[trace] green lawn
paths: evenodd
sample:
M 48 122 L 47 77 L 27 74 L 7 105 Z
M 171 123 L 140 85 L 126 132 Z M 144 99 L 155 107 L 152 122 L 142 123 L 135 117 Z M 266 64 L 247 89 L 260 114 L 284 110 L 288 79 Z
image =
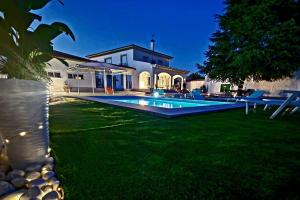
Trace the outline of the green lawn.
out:
M 288 116 L 281 117 L 276 120 L 268 120 L 270 112 L 262 112 L 260 108 L 256 113 L 252 113 L 248 116 L 244 116 L 244 110 L 238 110 L 168 119 L 162 118 L 145 113 L 105 105 L 97 103 L 76 100 L 50 107 L 50 122 L 51 144 L 57 163 L 57 171 L 65 189 L 67 199 L 75 200 L 118 199 L 299 199 L 300 177 L 300 115 Z

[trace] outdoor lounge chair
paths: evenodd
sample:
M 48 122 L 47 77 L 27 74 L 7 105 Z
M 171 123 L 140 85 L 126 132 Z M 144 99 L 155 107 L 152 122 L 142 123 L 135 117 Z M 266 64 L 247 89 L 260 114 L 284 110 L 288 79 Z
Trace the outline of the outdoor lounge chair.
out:
M 205 98 L 202 94 L 201 90 L 199 89 L 195 89 L 193 90 L 192 90 L 191 94 L 194 100 L 204 100 Z
M 290 114 L 294 114 L 296 112 L 300 110 L 300 100 L 299 96 L 295 98 L 297 99 L 295 100 L 294 101 L 292 96 L 292 99 L 290 96 L 288 99 L 284 100 L 275 100 L 265 99 L 261 100 L 265 103 L 265 107 L 264 110 L 266 110 L 271 106 L 279 106 L 277 110 L 271 115 L 270 119 L 274 119 L 277 115 L 288 108 L 292 108 Z
M 245 98 L 244 100 L 240 100 L 246 102 L 246 112 L 245 110 L 246 116 L 249 112 L 249 103 L 253 103 L 254 104 L 254 108 L 256 108 L 256 104 L 265 105 L 264 111 L 265 110 L 270 106 L 279 106 L 279 108 L 271 115 L 270 119 L 274 119 L 277 115 L 283 111 L 288 107 L 292 107 L 293 109 L 290 113 L 292 114 L 300 110 L 300 91 L 282 91 L 285 93 L 292 93 L 292 95 L 288 98 L 286 100 L 272 99 L 259 99 L 262 97 L 258 98 Z
M 239 102 L 245 102 L 246 106 L 245 107 L 245 112 L 247 116 L 249 112 L 249 103 L 253 103 L 254 107 L 254 109 L 256 108 L 257 104 L 261 104 L 263 103 L 262 101 L 263 95 L 267 92 L 262 90 L 261 90 L 257 90 L 255 91 L 250 95 L 246 97 L 239 99 L 236 100 Z

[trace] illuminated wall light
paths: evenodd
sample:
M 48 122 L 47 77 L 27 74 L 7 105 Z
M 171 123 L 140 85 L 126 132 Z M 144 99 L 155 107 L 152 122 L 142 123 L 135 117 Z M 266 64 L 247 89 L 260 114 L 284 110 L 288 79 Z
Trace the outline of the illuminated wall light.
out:
M 20 132 L 19 134 L 21 137 L 26 136 L 27 132 Z
M 49 147 L 48 149 L 48 153 L 50 153 L 52 149 Z
M 8 144 L 10 143 L 10 140 L 6 139 L 5 138 L 5 143 Z
M 43 129 L 43 125 L 39 125 L 38 128 L 39 129 Z

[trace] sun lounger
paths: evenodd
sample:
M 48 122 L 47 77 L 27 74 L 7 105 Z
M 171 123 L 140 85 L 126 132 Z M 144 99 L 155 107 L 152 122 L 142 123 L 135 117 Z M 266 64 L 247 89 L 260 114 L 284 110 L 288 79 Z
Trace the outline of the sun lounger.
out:
M 292 95 L 288 98 L 286 100 L 272 99 L 267 99 L 253 98 L 249 98 L 249 97 L 242 100 L 240 100 L 246 102 L 246 111 L 245 109 L 246 116 L 249 112 L 249 103 L 255 104 L 254 105 L 254 107 L 255 109 L 257 104 L 264 105 L 265 105 L 264 111 L 265 110 L 270 106 L 279 106 L 277 110 L 271 115 L 270 119 L 274 119 L 277 116 L 288 107 L 292 107 L 294 109 L 291 111 L 291 115 L 292 114 L 298 111 L 300 106 L 300 98 L 299 100 L 300 95 L 300 91 L 282 91 L 285 93 L 292 93 Z M 257 97 L 258 97 L 258 93 L 257 96 L 255 95 Z
M 257 90 L 255 91 L 250 95 L 246 97 L 239 99 L 236 101 L 245 102 L 246 106 L 245 107 L 245 112 L 247 116 L 249 112 L 249 103 L 251 103 L 255 106 L 253 107 L 256 108 L 257 104 L 262 104 L 262 101 L 261 100 L 263 96 L 266 92 L 267 91 L 261 90 Z

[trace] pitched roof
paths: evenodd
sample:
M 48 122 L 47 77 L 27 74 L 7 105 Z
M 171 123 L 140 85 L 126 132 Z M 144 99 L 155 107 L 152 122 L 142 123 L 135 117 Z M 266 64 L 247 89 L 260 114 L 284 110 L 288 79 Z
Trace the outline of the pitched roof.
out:
M 101 62 L 93 60 L 91 60 L 87 58 L 81 57 L 66 53 L 54 50 L 53 55 L 53 57 L 62 59 L 66 59 L 76 61 L 88 63 L 101 63 Z M 118 65 L 114 64 L 111 64 L 118 67 L 133 69 L 135 69 L 134 67 Z
M 85 58 L 81 57 L 66 53 L 54 50 L 53 53 L 53 57 L 57 58 L 66 59 L 77 61 L 85 62 L 89 62 L 92 60 Z
M 123 51 L 132 49 L 136 49 L 147 53 L 152 54 L 163 57 L 169 59 L 173 59 L 173 57 L 166 54 L 155 51 L 153 51 L 149 49 L 133 44 L 131 45 L 129 45 L 117 48 L 114 49 L 101 52 L 88 55 L 85 57 L 92 58 L 100 56 L 106 55 Z

